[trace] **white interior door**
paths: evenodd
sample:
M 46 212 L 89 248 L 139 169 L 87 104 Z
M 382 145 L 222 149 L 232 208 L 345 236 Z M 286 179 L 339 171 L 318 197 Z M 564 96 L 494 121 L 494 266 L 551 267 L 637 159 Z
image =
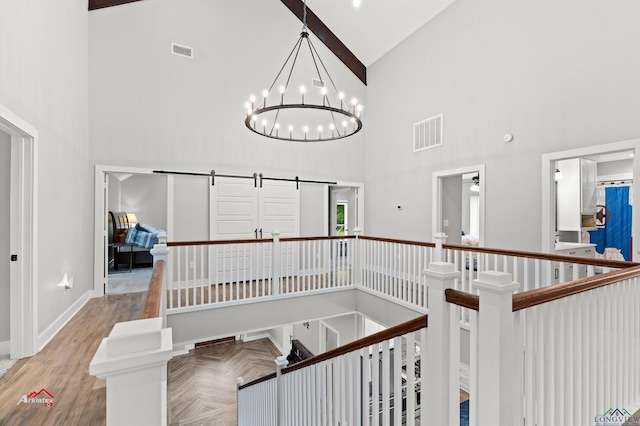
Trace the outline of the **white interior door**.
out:
M 280 238 L 287 238 L 298 237 L 300 233 L 300 192 L 292 182 L 282 181 L 267 181 L 262 181 L 262 186 L 259 191 L 259 213 L 260 235 L 264 238 L 270 238 L 274 230 L 280 231 Z M 297 263 L 297 245 L 294 243 L 281 246 L 280 265 L 282 276 L 289 276 L 298 275 L 293 266 Z
M 264 180 L 259 188 L 252 179 L 222 178 L 216 177 L 215 185 L 211 185 L 210 227 L 212 240 L 244 240 L 270 238 L 273 231 L 278 229 L 281 238 L 299 236 L 300 220 L 300 195 L 292 182 Z M 235 281 L 232 271 L 236 270 L 237 276 L 249 276 L 253 279 L 259 279 L 271 269 L 271 245 L 262 245 L 256 248 L 257 252 L 252 255 L 250 245 L 244 244 L 235 247 L 221 248 L 213 247 L 215 261 L 218 266 L 218 281 L 231 282 Z M 281 267 L 287 269 L 294 258 L 290 253 L 281 257 Z M 243 265 L 241 271 L 234 269 L 234 265 Z M 256 258 L 261 259 L 259 265 L 253 263 Z
M 260 228 L 264 238 L 269 238 L 271 233 L 275 230 L 280 231 L 280 237 L 285 238 L 298 237 L 300 232 L 300 191 L 296 188 L 294 183 L 283 181 L 271 181 L 265 180 L 258 192 L 259 196 L 258 208 Z
M 254 180 L 216 177 L 215 184 L 211 186 L 210 207 L 210 240 L 253 239 L 259 237 L 258 214 L 258 201 L 257 190 Z

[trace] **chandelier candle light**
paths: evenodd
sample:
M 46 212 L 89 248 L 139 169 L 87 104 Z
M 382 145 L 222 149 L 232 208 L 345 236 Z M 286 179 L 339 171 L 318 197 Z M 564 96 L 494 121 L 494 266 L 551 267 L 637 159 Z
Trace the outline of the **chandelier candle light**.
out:
M 353 135 L 362 129 L 362 122 L 360 118 L 362 107 L 354 97 L 350 105 L 346 102 L 344 93 L 338 90 L 309 37 L 306 20 L 306 0 L 303 6 L 303 27 L 299 38 L 270 87 L 262 92 L 262 99 L 257 105 L 255 96 L 251 95 L 245 106 L 246 111 L 245 126 L 255 133 L 270 138 L 287 141 L 310 142 L 337 140 Z M 319 89 L 317 93 L 312 90 L 308 92 L 305 86 L 300 86 L 298 91 L 290 90 L 291 78 L 301 49 L 305 42 L 309 49 Z M 330 95 L 327 86 L 329 82 L 334 92 Z M 280 132 L 281 122 L 285 127 L 287 131 Z M 289 66 L 288 73 L 282 73 Z M 316 96 L 320 102 L 314 103 Z M 274 90 L 280 81 L 278 89 Z M 261 119 L 258 124 L 258 115 Z

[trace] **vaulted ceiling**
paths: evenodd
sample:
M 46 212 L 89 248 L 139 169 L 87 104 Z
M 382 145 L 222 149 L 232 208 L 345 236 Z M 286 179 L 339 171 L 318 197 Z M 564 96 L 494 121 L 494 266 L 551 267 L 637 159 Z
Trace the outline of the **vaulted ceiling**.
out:
M 309 29 L 366 85 L 366 68 L 456 0 L 361 0 L 361 6 L 355 7 L 351 0 L 307 0 L 307 21 Z M 89 10 L 93 10 L 142 0 L 89 0 Z M 280 0 L 284 5 L 301 20 L 303 16 L 303 0 Z

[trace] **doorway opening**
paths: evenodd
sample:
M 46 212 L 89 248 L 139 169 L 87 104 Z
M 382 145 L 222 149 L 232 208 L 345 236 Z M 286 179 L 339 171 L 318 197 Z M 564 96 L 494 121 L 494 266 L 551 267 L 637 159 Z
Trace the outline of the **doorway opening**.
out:
M 96 166 L 95 191 L 95 225 L 94 292 L 98 295 L 109 293 L 121 293 L 145 291 L 152 273 L 152 257 L 149 249 L 127 243 L 126 236 L 138 223 L 160 229 L 168 229 L 170 212 L 168 207 L 172 194 L 168 183 L 169 177 L 156 174 L 151 169 L 128 168 L 112 166 Z
M 363 225 L 363 197 L 362 184 L 339 184 L 326 186 L 328 203 L 326 221 L 326 230 L 325 235 L 334 236 L 352 235 L 356 228 L 362 229 Z
M 635 261 L 638 256 L 633 244 L 637 240 L 638 213 L 632 209 L 633 202 L 640 194 L 637 185 L 633 184 L 634 177 L 638 176 L 638 163 L 635 159 L 636 152 L 640 144 L 640 139 L 632 140 L 546 154 L 542 156 L 542 251 L 552 253 L 563 253 L 564 247 L 572 247 L 576 244 L 592 246 L 597 256 L 617 260 Z
M 485 189 L 485 165 L 476 165 L 467 167 L 436 172 L 433 173 L 433 192 L 432 237 L 439 233 L 446 233 L 448 243 L 476 246 L 484 246 Z
M 10 146 L 9 200 L 9 277 L 9 351 L 11 359 L 18 359 L 34 355 L 37 351 L 37 272 L 36 268 L 37 260 L 37 229 L 36 225 L 37 209 L 37 158 L 38 134 L 37 130 L 0 104 L 0 131 L 4 136 L 4 143 L 9 142 Z

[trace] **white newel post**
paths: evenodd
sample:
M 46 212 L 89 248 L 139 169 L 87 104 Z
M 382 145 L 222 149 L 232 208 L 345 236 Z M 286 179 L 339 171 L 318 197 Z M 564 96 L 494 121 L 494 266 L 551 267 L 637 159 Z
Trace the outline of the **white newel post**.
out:
M 280 268 L 281 260 L 280 232 L 279 230 L 275 230 L 271 232 L 273 239 L 273 293 L 271 293 L 275 296 L 280 294 L 281 282 L 281 272 Z
M 434 237 L 436 248 L 435 246 L 432 262 L 441 262 L 445 259 L 443 248 L 443 244 L 446 243 L 447 235 L 441 232 L 437 232 Z
M 237 417 L 237 425 L 241 425 L 245 423 L 242 422 L 243 418 L 241 417 L 240 398 L 240 388 L 244 383 L 244 378 L 240 376 L 236 378 L 236 395 Z
M 513 338 L 514 316 L 512 312 L 512 293 L 519 288 L 519 283 L 513 282 L 511 274 L 493 271 L 487 271 L 478 273 L 478 279 L 473 281 L 473 288 L 478 290 L 479 298 L 478 327 L 477 398 L 477 425 L 511 426 L 513 421 L 512 414 L 513 395 L 516 389 L 512 389 L 514 375 L 513 370 Z
M 172 357 L 172 329 L 162 329 L 162 319 L 158 317 L 115 324 L 108 337 L 103 339 L 89 366 L 90 374 L 106 380 L 106 426 L 150 426 L 167 425 L 167 363 Z
M 353 263 L 352 267 L 354 272 L 354 285 L 359 287 L 362 283 L 362 277 L 361 258 L 360 251 L 361 253 L 360 245 L 360 241 L 359 237 L 362 232 L 361 228 L 357 227 L 353 230 L 355 237 L 353 245 Z
M 160 301 L 160 318 L 162 318 L 162 326 L 166 328 L 166 307 L 167 303 L 166 298 L 168 287 L 168 278 L 169 274 L 168 269 L 168 256 L 170 251 L 167 246 L 167 235 L 164 231 L 158 234 L 158 242 L 150 251 L 150 253 L 153 257 L 153 264 L 155 265 L 156 261 L 163 260 L 165 264 L 165 268 L 162 283 L 162 289 Z
M 280 426 L 283 424 L 284 408 L 284 391 L 282 381 L 282 377 L 281 370 L 289 364 L 285 356 L 280 356 L 275 359 L 276 367 L 276 421 L 277 419 L 276 425 Z
M 452 394 L 458 394 L 457 388 L 454 393 L 450 392 L 450 385 L 453 375 L 459 375 L 459 354 L 452 353 L 451 348 L 452 343 L 457 343 L 451 341 L 451 318 L 449 306 L 445 299 L 445 290 L 454 287 L 454 281 L 460 277 L 460 272 L 455 270 L 454 264 L 443 262 L 431 262 L 424 272 L 426 279 L 429 305 L 428 306 L 428 319 L 426 353 L 425 377 L 423 384 L 426 396 L 423 400 L 426 406 L 427 417 L 430 424 L 447 426 L 459 421 L 458 416 L 451 416 L 451 410 L 459 405 L 457 399 L 453 405 Z M 459 336 L 456 332 L 453 336 Z

